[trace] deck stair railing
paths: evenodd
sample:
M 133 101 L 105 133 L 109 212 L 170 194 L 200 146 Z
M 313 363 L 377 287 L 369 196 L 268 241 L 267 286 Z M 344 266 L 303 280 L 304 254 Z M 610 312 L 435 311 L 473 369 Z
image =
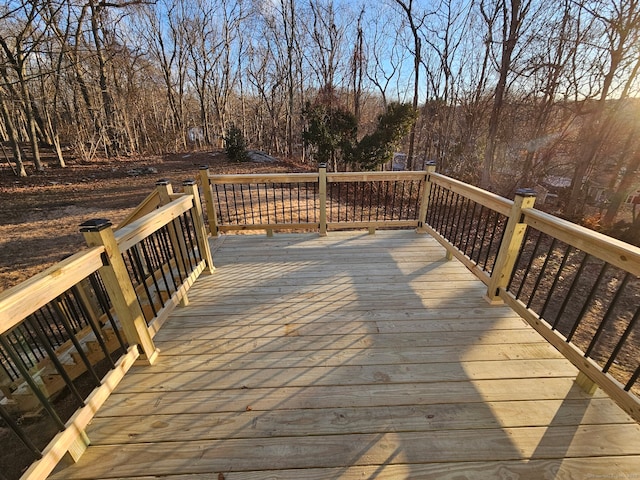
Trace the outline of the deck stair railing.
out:
M 520 189 L 513 201 L 437 173 L 431 163 L 424 172 L 327 173 L 323 164 L 318 173 L 263 175 L 212 175 L 206 166 L 201 168 L 201 180 L 207 204 L 208 219 L 211 233 L 248 229 L 274 230 L 305 229 L 325 234 L 327 230 L 368 228 L 372 234 L 376 228 L 414 227 L 433 236 L 446 248 L 448 258 L 456 257 L 487 285 L 487 299 L 494 303 L 508 303 L 581 371 L 577 381 L 587 390 L 600 386 L 639 422 L 640 418 L 639 382 L 640 360 L 637 353 L 640 349 L 640 249 L 534 209 L 535 191 Z
M 62 458 L 74 462 L 89 444 L 83 429 L 135 360 L 152 363 L 158 355 L 152 338 L 176 305 L 187 303 L 187 290 L 200 274 L 213 268 L 197 187 L 193 180 L 183 183 L 184 193 L 174 194 L 169 182 L 159 182 L 153 195 L 116 231 L 107 220 L 91 220 L 80 226 L 89 248 L 66 259 L 28 281 L 0 294 L 0 361 L 3 398 L 0 402 L 0 417 L 16 436 L 12 449 L 27 449 L 35 460 L 21 478 L 45 478 Z M 21 424 L 27 417 L 43 424 L 41 431 L 53 431 L 55 436 L 30 435 Z

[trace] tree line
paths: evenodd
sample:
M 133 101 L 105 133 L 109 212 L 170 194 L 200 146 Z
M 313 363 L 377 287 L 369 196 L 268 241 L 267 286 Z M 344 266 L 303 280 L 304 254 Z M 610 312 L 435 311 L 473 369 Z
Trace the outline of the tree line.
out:
M 425 160 L 435 160 L 441 172 L 504 194 L 554 178 L 568 181 L 565 213 L 574 218 L 582 216 L 587 194 L 599 188 L 607 191 L 603 222 L 611 224 L 629 195 L 640 186 L 640 106 L 638 99 L 640 60 L 640 0 L 556 0 L 552 6 L 542 0 L 382 0 L 378 2 L 329 0 L 11 0 L 0 6 L 0 138 L 5 159 L 19 176 L 44 168 L 40 153 L 45 146 L 63 167 L 67 148 L 84 160 L 102 156 L 172 152 L 198 147 L 221 146 L 229 130 L 239 131 L 249 146 L 272 154 L 311 161 L 327 153 L 314 142 L 313 128 L 325 127 L 341 115 L 348 114 L 352 144 L 367 152 L 384 151 L 387 159 L 390 147 L 371 144 L 390 105 L 409 104 L 417 114 L 401 119 L 408 168 L 421 168 Z M 333 150 L 335 168 L 346 168 L 350 163 Z M 359 167 L 376 168 L 376 162 L 366 161 Z

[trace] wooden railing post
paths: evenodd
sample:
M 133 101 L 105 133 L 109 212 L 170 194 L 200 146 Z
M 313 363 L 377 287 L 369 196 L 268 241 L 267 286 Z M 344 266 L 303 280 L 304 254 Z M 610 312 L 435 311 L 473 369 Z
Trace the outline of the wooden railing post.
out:
M 218 223 L 216 211 L 216 207 L 213 196 L 212 188 L 209 181 L 209 167 L 205 165 L 200 167 L 199 171 L 203 193 L 205 198 L 205 206 L 207 214 L 210 234 L 215 237 L 219 236 Z
M 130 345 L 137 345 L 143 359 L 149 364 L 153 364 L 157 358 L 158 352 L 149 333 L 146 323 L 133 286 L 113 232 L 112 225 L 107 219 L 93 219 L 80 225 L 80 230 L 83 234 L 86 242 L 90 246 L 105 246 L 106 263 L 99 271 L 112 304 L 123 330 L 125 336 Z
M 514 267 L 519 252 L 521 248 L 527 226 L 522 220 L 522 210 L 533 207 L 536 197 L 536 191 L 529 189 L 517 189 L 513 205 L 511 209 L 500 247 L 487 289 L 487 300 L 491 303 L 503 303 L 499 296 L 499 289 L 506 287 Z
M 204 221 L 202 208 L 199 191 L 196 182 L 193 180 L 187 180 L 183 182 L 184 192 L 193 196 L 194 206 L 193 208 L 194 212 L 193 220 L 195 224 L 194 226 L 197 238 L 198 246 L 200 250 L 202 258 L 205 260 L 207 267 L 206 272 L 210 274 L 215 270 Z
M 327 196 L 327 186 L 326 163 L 320 163 L 319 166 L 319 192 L 320 214 L 320 219 L 319 232 L 320 236 L 327 236 L 327 212 L 326 208 Z
M 435 161 L 430 161 L 426 163 L 425 168 L 426 173 L 425 177 L 425 181 L 423 187 L 418 220 L 418 224 L 417 233 L 426 233 L 425 226 L 428 207 L 430 195 L 432 187 L 432 183 L 430 178 L 430 174 L 436 172 L 436 165 Z

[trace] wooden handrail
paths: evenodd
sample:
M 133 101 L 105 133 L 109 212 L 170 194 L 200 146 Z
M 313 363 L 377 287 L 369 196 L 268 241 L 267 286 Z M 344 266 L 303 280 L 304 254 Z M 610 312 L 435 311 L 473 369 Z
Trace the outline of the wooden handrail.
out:
M 137 220 L 143 216 L 157 209 L 160 204 L 160 199 L 157 190 L 155 190 L 145 198 L 136 208 L 133 212 L 129 214 L 127 218 L 118 225 L 117 230 L 123 228 Z
M 355 182 L 378 181 L 393 181 L 424 180 L 427 172 L 415 171 L 401 171 L 396 172 L 341 172 L 327 173 L 327 182 Z
M 134 245 L 169 223 L 183 213 L 189 210 L 193 205 L 193 197 L 190 195 L 182 195 L 177 199 L 168 204 L 163 206 L 144 216 L 114 233 L 117 241 L 120 252 L 123 253 Z
M 523 214 L 525 223 L 538 230 L 618 267 L 640 277 L 640 248 L 554 216 L 536 209 L 524 209 Z
M 88 250 L 76 253 L 26 281 L 1 293 L 0 294 L 0 333 L 4 333 L 21 322 L 28 316 L 60 295 L 102 267 L 103 263 L 102 255 L 105 251 L 104 247 L 93 247 Z
M 429 180 L 434 184 L 439 185 L 445 188 L 461 195 L 479 204 L 504 215 L 508 216 L 513 205 L 513 201 L 479 188 L 437 173 L 430 173 Z
M 208 178 L 212 184 L 259 184 L 282 183 L 293 183 L 318 182 L 318 173 L 290 173 L 284 174 L 276 173 L 274 174 L 248 174 L 226 175 L 209 175 Z

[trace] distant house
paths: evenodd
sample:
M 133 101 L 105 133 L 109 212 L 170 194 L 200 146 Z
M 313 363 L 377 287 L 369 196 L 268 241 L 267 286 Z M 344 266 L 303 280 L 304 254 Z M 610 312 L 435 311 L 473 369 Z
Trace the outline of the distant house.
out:
M 636 205 L 640 205 L 640 188 L 626 198 L 626 203 Z
M 192 143 L 196 143 L 200 144 L 204 142 L 204 133 L 202 127 L 190 127 L 187 132 L 188 140 Z

